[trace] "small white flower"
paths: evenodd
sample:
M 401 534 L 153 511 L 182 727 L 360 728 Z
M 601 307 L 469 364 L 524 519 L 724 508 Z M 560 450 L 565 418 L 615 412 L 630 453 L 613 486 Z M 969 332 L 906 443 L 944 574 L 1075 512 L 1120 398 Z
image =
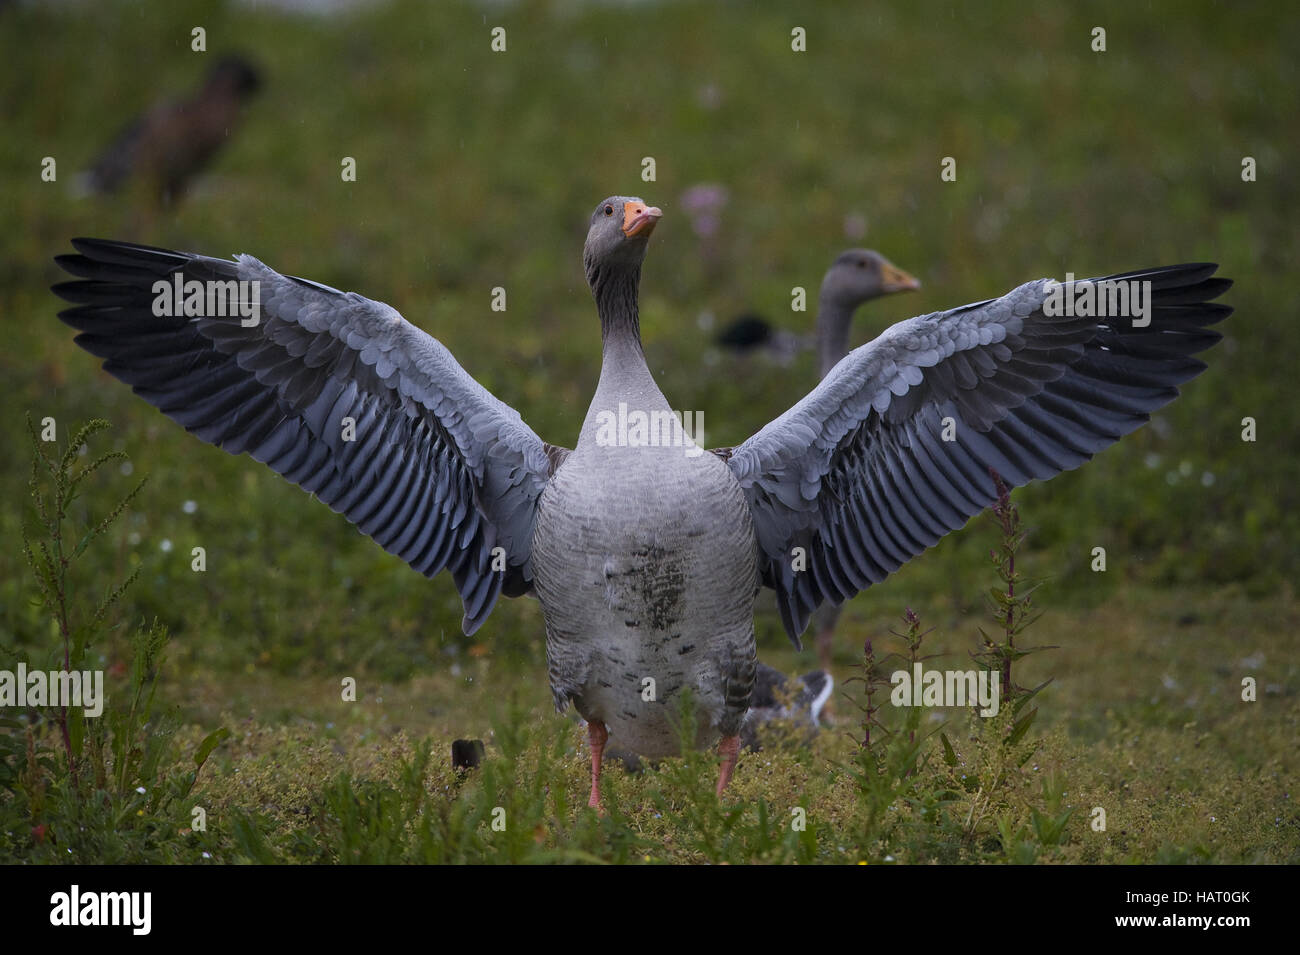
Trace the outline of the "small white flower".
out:
M 182 508 L 183 512 L 187 514 L 194 514 L 197 510 L 197 503 L 193 500 L 187 500 L 183 503 Z

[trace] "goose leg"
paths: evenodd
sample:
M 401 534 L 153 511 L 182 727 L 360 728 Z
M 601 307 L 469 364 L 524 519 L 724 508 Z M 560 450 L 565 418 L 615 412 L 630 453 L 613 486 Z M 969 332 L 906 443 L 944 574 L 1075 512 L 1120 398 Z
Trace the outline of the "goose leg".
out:
M 842 612 L 842 606 L 826 603 L 817 609 L 813 615 L 816 637 L 816 648 L 821 668 L 830 672 L 833 649 L 833 638 L 838 620 Z
M 816 629 L 815 636 L 815 645 L 821 669 L 828 673 L 832 673 L 832 664 L 834 637 L 837 622 L 841 613 L 841 607 L 829 604 L 825 604 L 816 611 L 813 618 Z M 832 702 L 828 700 L 822 709 L 823 716 L 833 722 Z
M 740 736 L 736 735 L 722 738 L 717 749 L 722 759 L 716 793 L 720 796 L 727 786 L 729 782 L 736 764 L 741 742 Z
M 828 627 L 818 627 L 815 638 L 816 649 L 821 669 L 827 670 L 829 673 L 833 652 L 833 645 L 834 629 L 833 624 Z
M 608 733 L 604 724 L 598 721 L 589 721 L 588 726 L 588 734 L 591 753 L 591 792 L 588 805 L 592 808 L 601 809 L 599 783 L 603 753 L 608 737 Z

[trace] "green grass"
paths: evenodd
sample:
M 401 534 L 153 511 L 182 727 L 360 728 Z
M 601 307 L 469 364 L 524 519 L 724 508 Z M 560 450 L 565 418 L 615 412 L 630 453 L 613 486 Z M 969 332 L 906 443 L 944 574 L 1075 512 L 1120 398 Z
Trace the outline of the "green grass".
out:
M 170 773 L 218 726 L 233 734 L 210 755 L 191 796 L 208 810 L 208 832 L 192 835 L 184 801 L 146 839 L 88 845 L 84 859 L 495 860 L 1139 861 L 1297 861 L 1295 580 L 1300 519 L 1293 347 L 1297 126 L 1281 109 L 1296 86 L 1300 23 L 1267 5 L 1101 3 L 1082 10 L 932 3 L 891 10 L 841 5 L 790 15 L 751 5 L 535 6 L 486 14 L 476 6 L 408 2 L 337 18 L 295 18 L 243 5 L 111 4 L 2 11 L 0 95 L 10 108 L 0 147 L 0 314 L 6 414 L 0 416 L 0 646 L 44 663 L 56 645 L 21 553 L 21 527 L 33 525 L 24 413 L 57 419 L 60 440 L 92 416 L 112 422 L 95 449 L 128 452 L 132 474 L 105 469 L 68 515 L 85 524 L 147 474 L 151 481 L 69 579 L 72 600 L 91 607 L 112 583 L 139 572 L 91 655 L 125 694 L 137 626 L 155 620 L 171 634 L 154 704 L 171 720 Z M 1077 471 L 1016 493 L 1031 533 L 1021 557 L 1029 575 L 1046 579 L 1033 641 L 1062 647 L 1024 662 L 1022 685 L 1056 679 L 1038 698 L 1034 759 L 999 788 L 973 834 L 948 802 L 928 806 L 951 783 L 933 737 L 913 803 L 897 796 L 906 824 L 870 829 L 848 735 L 744 757 L 729 801 L 711 803 L 712 758 L 698 754 L 637 777 L 610 772 L 610 817 L 585 813 L 585 757 L 577 729 L 549 709 L 541 617 L 535 601 L 503 601 L 474 640 L 459 634 L 460 605 L 449 579 L 426 581 L 259 464 L 203 446 L 98 370 L 55 316 L 53 259 L 74 235 L 102 235 L 217 254 L 248 251 L 278 269 L 385 300 L 444 342 L 467 368 L 551 442 L 572 444 L 598 374 L 599 338 L 578 255 L 589 209 L 613 192 L 639 194 L 666 209 L 644 270 L 642 322 L 650 364 L 674 407 L 703 410 L 711 444 L 739 442 L 804 394 L 815 376 L 811 355 L 786 370 L 712 354 L 697 318 L 755 309 L 800 332 L 813 316 L 789 312 L 791 286 L 814 287 L 845 238 L 845 215 L 865 216 L 868 243 L 923 280 L 924 291 L 869 305 L 857 341 L 899 318 L 997 295 L 1026 280 L 1209 258 L 1235 280 L 1225 341 L 1205 356 L 1211 368 L 1151 424 Z M 139 195 L 75 201 L 63 187 L 134 109 L 195 82 L 206 63 L 187 49 L 193 25 L 204 24 L 212 53 L 244 48 L 264 66 L 267 87 L 194 196 L 172 212 L 151 211 Z M 926 644 L 962 665 L 977 644 L 994 530 L 978 520 L 849 605 L 838 650 L 839 677 L 912 606 L 935 631 Z M 717 240 L 703 248 L 677 201 L 697 182 L 723 182 L 731 192 Z M 66 857 L 31 835 L 30 817 L 0 788 L 0 860 Z M 768 599 L 756 620 L 763 659 L 791 671 L 812 663 L 789 647 Z M 461 736 L 488 740 L 486 770 L 460 781 L 447 765 L 450 740 Z M 32 746 L 58 751 L 48 723 L 37 723 Z M 808 53 L 790 53 L 789 29 L 807 27 Z M 1242 677 L 1258 678 L 1259 703 L 1239 702 Z M 978 759 L 981 743 L 952 731 L 963 758 Z M 507 27 L 508 52 L 490 52 L 488 29 Z M 939 182 L 941 157 L 957 158 L 958 182 Z M 1259 182 L 1240 181 L 1243 155 L 1258 159 Z M 508 312 L 489 310 L 492 287 L 508 288 Z M 1108 52 L 1090 52 L 1092 26 L 1107 28 Z M 58 183 L 40 181 L 42 157 L 58 159 Z M 1087 826 L 1095 805 L 1109 809 L 1105 834 Z M 358 181 L 340 181 L 341 157 L 357 158 Z M 1092 547 L 1107 548 L 1108 572 L 1090 571 Z M 1257 418 L 1259 441 L 1239 440 L 1244 416 Z M 191 572 L 191 547 L 206 548 L 208 571 Z M 656 157 L 657 182 L 640 181 L 643 156 Z M 358 702 L 340 700 L 340 680 L 357 679 Z M 809 809 L 804 834 L 788 827 L 797 806 Z M 506 832 L 489 828 L 493 807 L 506 808 Z M 1061 840 L 1049 822 L 1071 808 Z

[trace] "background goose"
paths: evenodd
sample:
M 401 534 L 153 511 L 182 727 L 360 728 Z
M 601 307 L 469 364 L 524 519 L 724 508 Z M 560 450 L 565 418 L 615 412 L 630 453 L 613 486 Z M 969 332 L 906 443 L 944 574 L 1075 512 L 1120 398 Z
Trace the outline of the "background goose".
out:
M 237 128 L 244 106 L 261 88 L 260 72 L 246 59 L 234 54 L 219 59 L 209 71 L 201 87 L 189 98 L 159 101 L 125 127 L 88 169 L 77 177 L 76 188 L 80 193 L 114 193 L 131 177 L 145 178 L 163 203 L 179 201 L 192 178 L 207 166 Z
M 815 343 L 812 336 L 798 334 L 782 328 L 776 328 L 761 315 L 751 312 L 745 312 L 735 317 L 716 333 L 712 341 L 721 348 L 739 355 L 746 355 L 761 351 L 782 367 L 788 365 L 801 353 L 813 347 Z
M 864 303 L 887 295 L 920 289 L 921 283 L 916 278 L 896 266 L 877 251 L 866 249 L 850 249 L 840 253 L 825 274 L 820 288 L 816 324 L 819 372 L 823 379 L 848 352 L 849 337 L 855 311 Z
M 816 348 L 821 376 L 825 375 L 848 351 L 849 332 L 856 309 L 870 300 L 894 293 L 919 289 L 920 281 L 894 265 L 878 252 L 866 249 L 848 249 L 839 255 L 825 274 L 820 289 L 815 336 L 801 335 L 773 327 L 765 318 L 753 313 L 742 313 L 715 334 L 714 342 L 721 347 L 741 354 L 760 349 L 768 351 L 779 364 L 788 364 L 796 354 L 808 348 Z
M 651 756 L 676 750 L 675 709 L 686 689 L 694 696 L 700 743 L 721 735 L 720 793 L 730 779 L 755 678 L 753 599 L 761 582 L 775 590 L 784 625 L 795 644 L 814 610 L 880 580 L 992 501 L 991 467 L 1016 486 L 1075 466 L 1140 424 L 1205 366 L 1191 356 L 1219 339 L 1207 326 L 1231 311 L 1208 302 L 1230 286 L 1210 265 L 1173 266 L 1116 278 L 1151 282 L 1151 323 L 1139 328 L 1119 318 L 1046 317 L 1043 306 L 1057 291 L 1045 280 L 1028 283 L 1000 298 L 899 323 L 840 362 L 808 396 L 737 448 L 701 454 L 678 429 L 652 443 L 609 441 L 601 420 L 622 406 L 647 413 L 671 409 L 646 366 L 640 343 L 637 300 L 642 260 L 660 212 L 637 199 L 613 196 L 592 213 L 583 259 L 601 323 L 603 354 L 599 384 L 573 451 L 549 445 L 465 372 L 443 346 L 383 303 L 275 272 L 247 254 L 228 261 L 101 240 L 73 240 L 80 254 L 57 258 L 79 280 L 54 289 L 77 306 L 60 314 L 107 370 L 197 436 L 234 453 L 245 451 L 341 512 L 385 548 L 428 576 L 449 569 L 463 601 L 466 633 L 480 627 L 500 594 L 537 593 L 546 621 L 549 678 L 557 708 L 573 702 L 590 724 L 593 805 L 598 804 L 601 757 L 610 726 L 625 748 Z M 159 298 L 177 278 L 258 283 L 258 321 L 204 314 L 158 315 Z
M 766 724 L 779 721 L 807 728 L 808 735 L 815 734 L 820 727 L 822 713 L 834 689 L 834 681 L 829 671 L 817 670 L 792 678 L 777 670 L 760 662 L 757 669 L 750 710 L 742 728 L 742 739 L 746 748 L 756 750 L 761 748 L 760 734 Z

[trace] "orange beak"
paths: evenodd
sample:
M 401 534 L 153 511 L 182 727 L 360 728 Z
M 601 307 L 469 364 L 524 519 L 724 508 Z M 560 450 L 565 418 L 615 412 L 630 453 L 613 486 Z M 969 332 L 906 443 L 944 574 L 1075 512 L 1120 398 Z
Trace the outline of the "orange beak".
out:
M 653 230 L 662 213 L 658 207 L 647 207 L 643 202 L 637 201 L 625 202 L 623 232 L 628 238 L 640 235 L 648 236 Z
M 921 289 L 920 281 L 908 273 L 888 263 L 881 268 L 884 291 L 889 293 Z

